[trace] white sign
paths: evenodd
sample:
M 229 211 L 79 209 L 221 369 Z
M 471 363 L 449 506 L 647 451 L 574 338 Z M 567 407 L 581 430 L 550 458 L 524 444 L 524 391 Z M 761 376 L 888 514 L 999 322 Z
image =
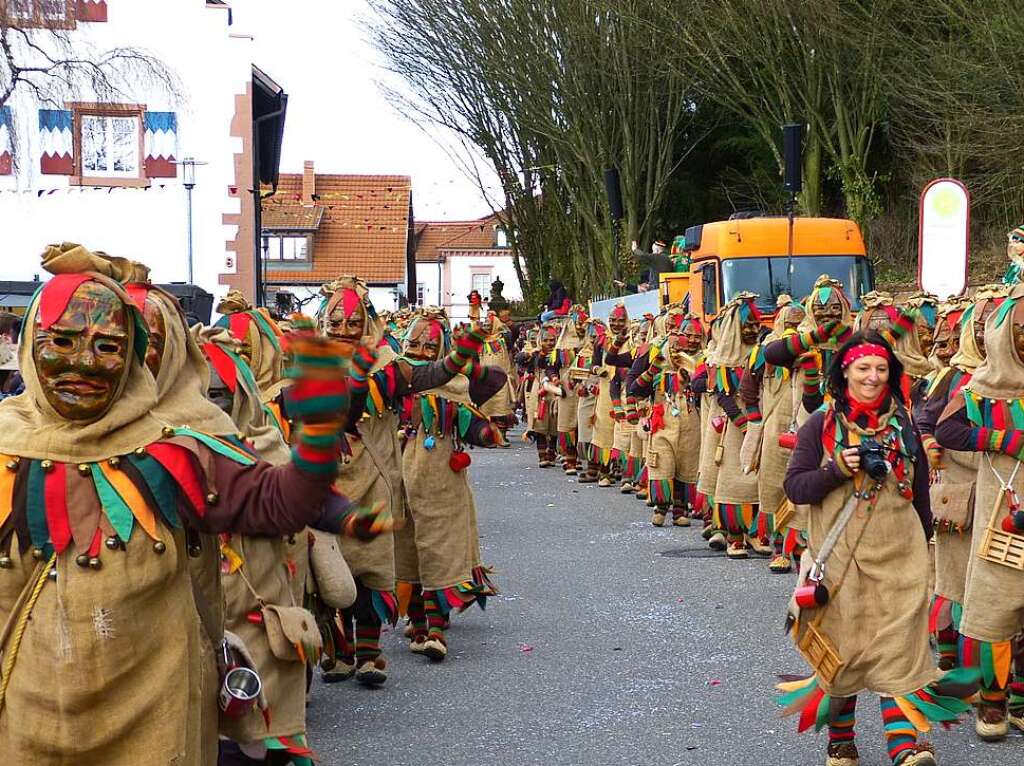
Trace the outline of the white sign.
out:
M 941 299 L 962 294 L 966 291 L 969 256 L 970 195 L 962 183 L 954 179 L 944 178 L 931 181 L 923 190 L 920 200 L 919 252 L 918 285 L 922 290 L 935 294 Z

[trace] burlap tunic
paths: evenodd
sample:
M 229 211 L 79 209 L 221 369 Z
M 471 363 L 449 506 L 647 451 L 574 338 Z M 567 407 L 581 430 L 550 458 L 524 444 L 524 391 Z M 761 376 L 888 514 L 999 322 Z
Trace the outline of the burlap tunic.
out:
M 700 416 L 695 406 L 691 405 L 684 395 L 666 395 L 655 390 L 654 406 L 663 409 L 664 425 L 651 435 L 649 445 L 648 473 L 650 481 L 672 479 L 693 484 L 698 478 L 701 431 Z
M 834 697 L 853 696 L 865 690 L 888 696 L 905 696 L 926 687 L 940 677 L 931 652 L 928 627 L 929 592 L 928 588 L 929 552 L 921 515 L 912 502 L 899 495 L 894 477 L 890 473 L 870 513 L 863 504 L 846 527 L 827 562 L 825 583 L 833 596 L 826 607 L 802 612 L 797 638 L 801 638 L 809 621 L 822 617 L 819 628 L 832 642 L 846 664 L 831 684 L 819 678 L 823 690 Z M 823 415 L 815 412 L 800 431 L 798 446 L 791 459 L 785 489 L 792 499 L 809 503 L 808 554 L 813 559 L 855 488 L 852 480 L 845 480 L 823 452 L 821 439 Z M 927 506 L 927 471 L 916 477 L 916 466 L 907 461 L 907 477 L 922 503 Z M 918 449 L 918 466 L 925 465 L 923 453 Z M 846 574 L 837 593 L 836 586 L 845 568 Z M 814 502 L 824 489 L 824 498 Z M 863 529 L 859 544 L 853 545 Z
M 396 519 L 404 518 L 404 505 L 402 501 L 402 470 L 399 457 L 401 453 L 397 435 L 399 424 L 398 416 L 388 410 L 379 415 L 366 415 L 359 422 L 360 438 L 350 438 L 351 456 L 343 462 L 334 487 L 358 507 L 370 508 L 382 501 Z M 391 535 L 381 535 L 367 542 L 343 536 L 338 537 L 341 550 L 353 576 L 370 589 L 387 592 L 395 589 L 395 561 L 394 542 Z
M 702 394 L 701 410 L 702 433 L 699 449 L 699 474 L 697 488 L 700 493 L 713 499 L 719 473 L 719 465 L 715 459 L 717 448 L 724 436 L 714 428 L 713 423 L 716 417 L 725 417 L 724 411 L 718 403 L 714 394 Z
M 475 502 L 467 470 L 453 471 L 449 463 L 456 446 L 451 434 L 436 434 L 432 436 L 434 447 L 427 449 L 426 440 L 430 435 L 418 427 L 416 435 L 407 441 L 402 452 L 402 463 L 406 478 L 404 486 L 408 512 L 405 526 L 395 531 L 397 576 L 400 581 L 420 584 L 424 590 L 442 590 L 472 580 L 472 568 L 480 563 Z M 468 380 L 458 375 L 442 392 L 468 392 Z
M 943 598 L 962 604 L 964 600 L 969 564 L 972 557 L 972 531 L 947 530 L 940 528 L 935 531 L 935 593 Z M 979 457 L 977 453 L 961 452 L 954 450 L 947 450 L 944 454 L 944 468 L 941 475 L 941 482 L 955 484 L 973 484 L 978 476 Z M 972 513 L 969 519 L 976 515 Z
M 789 431 L 793 418 L 792 386 L 787 376 L 775 375 L 770 368 L 762 379 L 760 407 L 763 415 L 761 455 L 757 474 L 758 495 L 762 512 L 774 514 L 786 497 L 782 487 L 791 451 L 779 445 L 779 436 Z

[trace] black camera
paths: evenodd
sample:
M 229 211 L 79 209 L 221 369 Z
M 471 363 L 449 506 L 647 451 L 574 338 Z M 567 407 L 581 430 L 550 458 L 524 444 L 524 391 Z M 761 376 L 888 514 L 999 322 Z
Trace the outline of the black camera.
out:
M 874 439 L 863 439 L 858 447 L 858 454 L 860 458 L 860 466 L 869 477 L 877 482 L 884 479 L 890 470 L 890 466 L 885 457 L 885 448 Z

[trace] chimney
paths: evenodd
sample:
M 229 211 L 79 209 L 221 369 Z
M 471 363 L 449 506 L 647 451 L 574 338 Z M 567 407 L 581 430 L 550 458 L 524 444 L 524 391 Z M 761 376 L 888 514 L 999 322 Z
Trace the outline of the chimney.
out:
M 305 161 L 304 164 L 302 184 L 302 196 L 301 200 L 302 204 L 313 204 L 313 196 L 316 190 L 315 185 L 314 161 Z

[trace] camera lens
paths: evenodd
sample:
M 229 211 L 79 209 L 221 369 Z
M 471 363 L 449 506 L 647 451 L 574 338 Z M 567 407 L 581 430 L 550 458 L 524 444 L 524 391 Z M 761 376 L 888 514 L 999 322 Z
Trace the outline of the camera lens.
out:
M 870 478 L 876 481 L 884 479 L 889 472 L 890 467 L 884 456 L 884 448 L 876 441 L 869 439 L 864 439 L 858 447 L 858 453 L 861 459 L 861 467 Z

